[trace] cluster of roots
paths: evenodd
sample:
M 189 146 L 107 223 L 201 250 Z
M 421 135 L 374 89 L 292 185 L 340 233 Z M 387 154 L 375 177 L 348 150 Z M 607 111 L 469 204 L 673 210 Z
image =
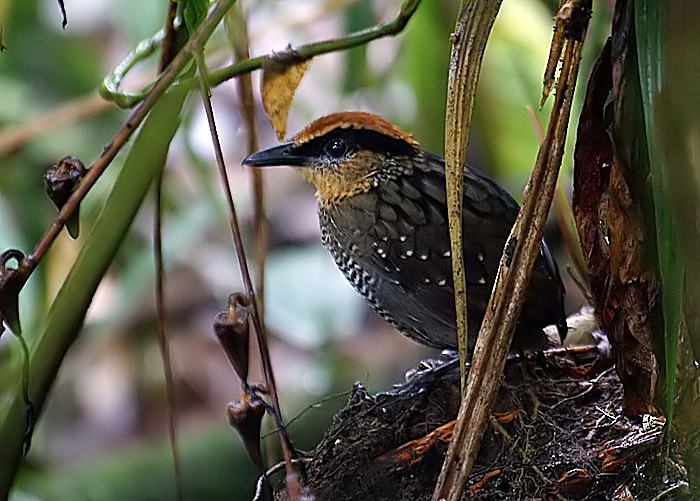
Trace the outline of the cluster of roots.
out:
M 505 379 L 494 407 L 490 427 L 485 434 L 477 461 L 468 482 L 463 499 L 511 500 L 516 499 L 653 499 L 665 492 L 674 500 L 673 492 L 685 485 L 684 468 L 669 455 L 663 438 L 664 418 L 652 415 L 631 417 L 622 415 L 622 388 L 613 367 L 603 361 L 593 347 L 573 350 L 557 350 L 526 357 L 515 357 L 507 362 Z M 334 418 L 323 439 L 305 462 L 302 481 L 314 499 L 338 501 L 364 499 L 387 500 L 413 500 L 430 499 L 450 440 L 459 404 L 459 370 L 453 353 L 444 353 L 440 359 L 423 363 L 407 375 L 406 381 L 386 393 L 370 395 L 361 383 L 356 383 L 347 404 Z M 283 488 L 276 498 L 287 499 Z

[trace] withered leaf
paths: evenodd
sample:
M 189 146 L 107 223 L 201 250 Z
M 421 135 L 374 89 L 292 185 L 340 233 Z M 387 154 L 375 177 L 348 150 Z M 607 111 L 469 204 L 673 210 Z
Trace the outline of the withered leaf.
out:
M 611 41 L 606 46 L 596 64 L 588 85 L 586 97 L 579 124 L 575 158 L 574 193 L 574 212 L 587 264 L 597 315 L 611 343 L 616 370 L 624 386 L 624 413 L 634 415 L 648 413 L 654 410 L 659 379 L 658 346 L 655 337 L 661 323 L 658 278 L 649 256 L 655 253 L 653 218 L 649 217 L 650 211 L 647 158 L 639 83 L 639 73 L 632 20 L 632 1 L 623 0 L 616 2 Z
M 608 298 L 610 278 L 610 233 L 608 217 L 608 208 L 610 171 L 613 164 L 613 144 L 608 132 L 610 117 L 606 117 L 606 104 L 612 88 L 612 79 L 610 53 L 610 42 L 607 42 L 595 63 L 588 82 L 585 98 L 577 129 L 577 139 L 574 155 L 574 186 L 572 203 L 575 220 L 587 266 L 589 280 L 597 315 L 605 327 L 606 319 L 604 313 Z
M 311 59 L 302 58 L 291 46 L 284 51 L 275 53 L 267 58 L 263 64 L 262 91 L 262 99 L 264 108 L 273 125 L 280 140 L 285 137 L 287 120 L 295 92 L 310 63 Z

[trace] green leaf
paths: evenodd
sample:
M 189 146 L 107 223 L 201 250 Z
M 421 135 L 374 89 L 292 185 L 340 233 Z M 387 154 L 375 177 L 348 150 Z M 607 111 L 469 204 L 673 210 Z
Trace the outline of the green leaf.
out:
M 182 6 L 182 14 L 188 34 L 191 35 L 205 18 L 207 14 L 207 10 L 209 4 L 208 0 L 181 0 Z
M 673 216 L 670 199 L 674 196 L 674 189 L 667 175 L 666 157 L 656 128 L 657 120 L 655 111 L 656 103 L 664 85 L 666 56 L 665 38 L 666 32 L 666 3 L 653 0 L 641 0 L 635 7 L 635 30 L 637 45 L 641 90 L 647 146 L 654 201 L 658 263 L 662 286 L 662 305 L 664 324 L 664 341 L 666 393 L 665 397 L 666 415 L 670 422 L 672 418 L 675 393 L 676 364 L 685 264 L 679 251 L 680 247 L 678 229 Z

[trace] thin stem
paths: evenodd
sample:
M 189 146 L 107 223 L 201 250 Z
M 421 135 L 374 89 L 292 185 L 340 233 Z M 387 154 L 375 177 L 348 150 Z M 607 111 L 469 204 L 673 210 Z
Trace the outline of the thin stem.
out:
M 291 50 L 302 59 L 306 59 L 328 53 L 346 50 L 365 44 L 379 38 L 396 35 L 402 31 L 420 4 L 421 0 L 405 0 L 402 4 L 399 13 L 394 20 L 354 33 L 342 38 L 312 43 L 300 46 Z M 210 73 L 208 81 L 212 87 L 241 74 L 260 69 L 263 65 L 272 55 L 266 55 L 253 58 Z
M 264 320 L 264 291 L 265 263 L 267 251 L 267 228 L 264 198 L 263 169 L 252 169 L 253 206 L 255 239 L 255 254 L 256 262 L 255 287 L 259 301 L 258 305 L 261 316 Z M 251 76 L 248 72 L 236 80 L 242 119 L 245 125 L 245 131 L 247 142 L 246 151 L 248 155 L 259 149 L 258 139 L 255 115 L 255 104 Z M 247 24 L 242 5 L 239 3 L 226 19 L 227 32 L 232 43 L 236 62 L 250 59 Z
M 169 341 L 166 330 L 166 306 L 164 298 L 165 284 L 162 245 L 162 190 L 163 177 L 162 170 L 155 182 L 155 211 L 153 223 L 154 240 L 155 282 L 155 292 L 158 341 L 164 372 L 167 414 L 168 432 L 172 457 L 177 501 L 182 499 L 182 473 L 177 434 L 177 413 L 173 371 Z
M 164 25 L 164 37 L 163 35 L 159 64 L 159 71 L 161 72 L 167 67 L 177 54 L 177 36 L 176 21 L 178 2 L 174 0 L 170 0 L 168 3 L 168 8 L 166 14 L 166 19 Z
M 267 388 L 272 400 L 272 407 L 278 426 L 283 455 L 287 466 L 288 487 L 291 499 L 297 499 L 292 493 L 295 489 L 289 485 L 289 480 L 296 477 L 292 464 L 293 452 L 284 426 L 266 338 L 246 257 L 236 210 L 216 127 L 214 113 L 210 98 L 211 92 L 207 82 L 205 65 L 203 56 L 201 52 L 195 51 L 194 56 L 200 75 L 198 79 L 204 107 L 208 122 L 215 153 L 217 168 L 227 204 L 230 226 L 239 263 L 240 271 L 245 291 L 251 305 L 251 313 Z
M 175 388 L 170 346 L 166 330 L 165 277 L 164 268 L 162 234 L 163 208 L 162 199 L 163 191 L 164 165 L 159 171 L 155 184 L 155 201 L 153 227 L 154 240 L 155 282 L 155 295 L 157 323 L 157 335 L 164 374 L 167 414 L 168 433 L 173 464 L 173 470 L 175 482 L 175 499 L 179 501 L 183 498 L 182 471 L 177 434 L 177 412 Z M 165 33 L 159 66 L 160 71 L 164 70 L 172 60 L 177 50 L 176 43 L 177 33 L 174 25 L 177 9 L 177 2 L 171 0 L 168 5 L 164 29 Z

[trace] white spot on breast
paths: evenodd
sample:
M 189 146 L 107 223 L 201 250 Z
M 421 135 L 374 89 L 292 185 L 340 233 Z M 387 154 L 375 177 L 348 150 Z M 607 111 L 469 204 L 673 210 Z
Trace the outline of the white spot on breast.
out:
M 478 283 L 484 285 L 482 284 L 486 284 L 486 281 L 484 277 L 480 277 L 478 281 Z
M 425 284 L 430 284 L 431 282 L 430 278 L 425 278 L 424 281 Z
M 482 253 L 479 253 L 477 257 L 480 262 L 484 262 L 485 257 L 484 256 Z
M 401 235 L 400 234 L 399 239 L 401 242 L 405 242 L 407 240 L 407 236 L 405 235 Z
M 445 251 L 442 255 L 444 256 L 442 257 L 450 257 L 451 255 L 451 254 L 450 250 Z
M 428 255 L 427 254 L 423 254 L 419 256 L 419 259 L 423 261 L 426 261 L 428 259 Z
M 442 279 L 437 282 L 437 284 L 440 286 L 444 286 L 446 283 L 446 279 Z
M 414 253 L 414 251 L 410 249 L 406 251 L 406 256 L 409 257 L 413 255 Z

